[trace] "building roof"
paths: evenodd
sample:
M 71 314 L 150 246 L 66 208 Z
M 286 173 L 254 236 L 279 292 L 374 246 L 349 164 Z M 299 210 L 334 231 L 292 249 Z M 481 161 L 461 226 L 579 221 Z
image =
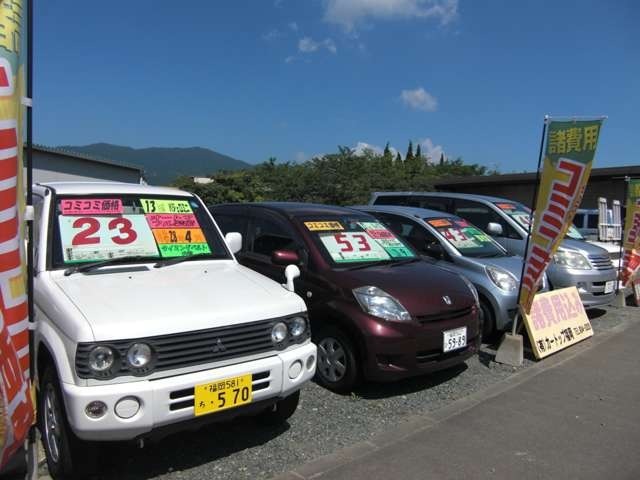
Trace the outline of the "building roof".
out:
M 144 172 L 142 167 L 134 164 L 117 161 L 70 150 L 56 147 L 50 147 L 37 144 L 33 144 L 33 150 L 35 151 L 80 159 L 96 163 L 104 164 L 138 171 L 141 176 Z
M 445 177 L 433 182 L 434 187 L 440 187 L 469 184 L 470 185 L 488 185 L 498 183 L 527 184 L 535 182 L 536 176 L 536 172 L 521 173 L 494 175 L 468 176 L 466 177 Z M 624 178 L 625 176 L 636 177 L 640 177 L 640 165 L 631 165 L 631 166 L 592 168 L 590 176 L 591 179 Z

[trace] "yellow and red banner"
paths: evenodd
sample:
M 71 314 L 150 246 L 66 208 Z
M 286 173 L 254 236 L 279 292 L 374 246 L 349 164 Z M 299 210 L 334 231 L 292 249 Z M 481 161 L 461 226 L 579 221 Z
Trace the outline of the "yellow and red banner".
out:
M 627 287 L 633 279 L 640 267 L 640 180 L 630 180 L 628 186 L 625 222 L 625 229 L 623 237 L 623 253 L 620 277 L 623 287 Z
M 521 283 L 520 306 L 524 314 L 530 313 L 534 295 L 546 269 L 564 238 L 583 196 L 590 173 L 603 120 L 564 121 L 547 120 L 547 128 L 545 152 L 529 246 L 526 257 L 524 275 Z
M 0 7 L 0 467 L 6 463 L 11 455 L 22 445 L 33 422 L 34 411 L 30 388 L 29 363 L 29 325 L 26 286 L 26 267 L 24 245 L 23 214 L 25 205 L 22 154 L 23 145 L 22 138 L 22 100 L 24 92 L 24 63 L 22 59 L 25 11 L 22 0 L 0 0 Z

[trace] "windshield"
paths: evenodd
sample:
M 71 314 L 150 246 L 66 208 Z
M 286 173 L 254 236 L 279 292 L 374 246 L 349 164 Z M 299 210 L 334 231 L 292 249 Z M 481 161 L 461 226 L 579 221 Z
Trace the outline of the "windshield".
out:
M 173 197 L 167 196 L 110 194 L 106 195 L 58 196 L 53 217 L 53 243 L 51 253 L 53 267 L 58 268 L 70 265 L 130 257 L 136 262 L 155 261 L 162 258 L 185 257 L 195 255 L 213 258 L 231 258 L 211 219 L 199 201 L 193 197 Z
M 340 265 L 369 262 L 375 263 L 382 262 L 394 262 L 402 260 L 417 258 L 416 254 L 400 239 L 383 225 L 371 217 L 357 214 L 344 216 L 326 215 L 321 217 L 301 219 L 302 225 L 311 235 L 315 243 L 330 263 Z
M 464 256 L 480 258 L 485 257 L 499 257 L 506 256 L 504 251 L 492 238 L 464 219 L 454 217 L 446 218 L 430 218 L 425 220 L 436 232 Z
M 496 202 L 496 206 L 519 223 L 527 232 L 529 228 L 529 221 L 531 210 L 526 206 L 516 202 Z M 578 240 L 585 240 L 581 233 L 571 224 L 566 234 L 567 237 Z

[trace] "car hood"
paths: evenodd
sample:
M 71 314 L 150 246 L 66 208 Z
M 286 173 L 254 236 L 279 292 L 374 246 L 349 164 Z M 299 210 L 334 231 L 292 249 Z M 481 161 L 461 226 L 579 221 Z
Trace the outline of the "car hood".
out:
M 466 308 L 474 304 L 475 300 L 470 290 L 458 274 L 440 268 L 423 261 L 419 261 L 410 264 L 398 265 L 388 264 L 377 266 L 372 266 L 355 270 L 342 270 L 333 272 L 334 282 L 341 286 L 352 296 L 351 290 L 363 286 L 376 286 L 396 298 L 413 316 L 428 315 L 436 313 Z M 449 296 L 452 305 L 447 304 L 443 297 Z
M 580 251 L 582 253 L 588 255 L 604 256 L 608 256 L 608 252 L 603 248 L 593 244 L 586 241 L 567 238 L 565 238 L 560 245 L 560 248 L 562 248 Z
M 78 273 L 68 276 L 60 275 L 54 278 L 55 283 L 85 317 L 91 328 L 96 341 L 147 337 L 219 327 L 232 324 L 238 324 L 288 315 L 306 310 L 302 299 L 275 282 L 234 262 L 215 261 L 211 262 L 193 262 L 161 268 L 133 267 L 103 268 L 86 274 Z
M 494 266 L 507 271 L 514 275 L 516 279 L 519 279 L 521 275 L 523 262 L 523 258 L 519 256 L 503 256 L 505 257 L 485 258 L 471 258 L 472 261 L 483 266 Z

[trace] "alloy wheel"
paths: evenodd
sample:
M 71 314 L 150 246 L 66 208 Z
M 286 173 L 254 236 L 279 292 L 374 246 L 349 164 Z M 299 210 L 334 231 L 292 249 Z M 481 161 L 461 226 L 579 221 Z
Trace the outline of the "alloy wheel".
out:
M 53 385 L 47 384 L 45 393 L 44 410 L 44 437 L 51 459 L 58 464 L 60 457 L 61 433 L 60 414 L 57 397 Z

